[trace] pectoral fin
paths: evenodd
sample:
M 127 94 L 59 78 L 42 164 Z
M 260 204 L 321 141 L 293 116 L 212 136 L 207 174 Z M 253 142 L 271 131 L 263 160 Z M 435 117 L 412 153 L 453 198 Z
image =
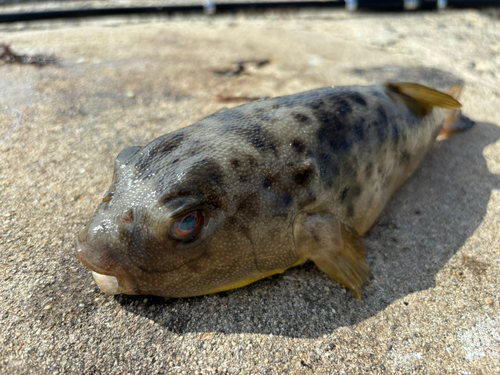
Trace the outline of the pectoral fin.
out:
M 403 101 L 414 113 L 421 117 L 424 117 L 432 111 L 432 107 L 438 107 L 448 109 L 460 108 L 461 104 L 452 96 L 456 92 L 451 92 L 450 95 L 416 83 L 387 83 L 385 86 L 386 93 L 395 100 Z
M 327 213 L 317 213 L 313 214 L 300 214 L 294 221 L 294 235 L 295 245 L 301 254 L 306 254 L 324 272 L 338 282 L 354 292 L 358 299 L 362 300 L 362 286 L 369 283 L 371 273 L 365 257 L 364 249 L 359 235 L 355 230 L 337 220 L 334 215 Z

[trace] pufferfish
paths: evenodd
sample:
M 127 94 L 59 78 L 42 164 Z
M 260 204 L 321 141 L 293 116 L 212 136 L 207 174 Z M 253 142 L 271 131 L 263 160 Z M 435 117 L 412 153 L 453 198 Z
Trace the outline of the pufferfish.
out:
M 414 83 L 392 83 L 369 86 L 329 87 L 246 104 L 214 114 L 194 124 L 162 136 L 143 147 L 133 147 L 123 150 L 117 157 L 111 186 L 104 196 L 93 218 L 76 240 L 76 257 L 91 270 L 101 291 L 111 294 L 144 294 L 174 298 L 204 295 L 241 287 L 310 260 L 322 271 L 361 298 L 363 286 L 372 278 L 366 259 L 361 237 L 374 223 L 394 192 L 418 167 L 438 136 L 469 128 L 473 123 L 461 115 L 457 99 L 463 87 L 461 82 L 435 89 Z

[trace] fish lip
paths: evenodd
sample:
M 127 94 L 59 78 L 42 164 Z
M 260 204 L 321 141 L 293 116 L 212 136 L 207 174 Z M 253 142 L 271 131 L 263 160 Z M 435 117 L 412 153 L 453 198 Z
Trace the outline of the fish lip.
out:
M 114 276 L 114 274 L 108 269 L 101 268 L 94 264 L 89 260 L 79 239 L 77 235 L 75 242 L 75 255 L 80 262 L 86 267 L 90 269 L 92 271 L 102 275 L 110 276 Z
M 75 240 L 75 255 L 80 262 L 86 267 L 90 269 L 95 282 L 102 292 L 113 295 L 120 294 L 122 289 L 119 283 L 117 278 L 108 270 L 101 268 L 90 262 L 88 258 L 78 237 Z

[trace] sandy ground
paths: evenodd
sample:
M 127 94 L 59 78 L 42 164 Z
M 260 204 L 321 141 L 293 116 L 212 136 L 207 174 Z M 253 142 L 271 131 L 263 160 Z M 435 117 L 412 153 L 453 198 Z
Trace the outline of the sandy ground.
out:
M 0 42 L 10 43 L 17 52 L 54 54 L 61 65 L 41 68 L 24 65 L 0 65 L 0 372 L 8 374 L 125 373 L 259 373 L 330 374 L 353 373 L 432 373 L 477 374 L 500 373 L 500 239 L 500 116 L 497 111 L 500 95 L 500 19 L 471 10 L 439 13 L 348 13 L 341 11 L 204 18 L 121 18 L 0 25 Z M 464 112 L 479 122 L 472 130 L 437 143 L 419 171 L 396 195 L 375 226 L 363 239 L 374 276 L 361 303 L 309 263 L 238 290 L 204 297 L 172 300 L 151 297 L 105 296 L 98 291 L 88 271 L 74 257 L 73 239 L 88 221 L 109 184 L 115 156 L 125 147 L 144 144 L 157 136 L 199 120 L 228 104 L 215 101 L 213 95 L 277 96 L 334 84 L 366 84 L 385 79 L 398 70 L 392 65 L 434 67 L 457 73 L 468 82 L 463 98 Z M 235 61 L 270 59 L 270 64 L 260 67 L 251 66 L 240 76 L 220 76 L 213 71 L 232 67 Z

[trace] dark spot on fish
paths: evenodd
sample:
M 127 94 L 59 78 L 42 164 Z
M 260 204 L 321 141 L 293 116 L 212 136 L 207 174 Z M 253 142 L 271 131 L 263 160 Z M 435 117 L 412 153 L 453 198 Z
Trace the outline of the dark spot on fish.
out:
M 323 169 L 327 169 L 330 165 L 331 158 L 332 158 L 331 154 L 327 153 L 321 153 L 319 156 L 318 161 L 319 159 L 320 168 L 323 172 Z
M 350 186 L 345 186 L 340 195 L 340 201 L 343 202 L 345 201 L 343 200 L 345 200 L 350 189 Z
M 157 139 L 157 141 L 152 144 L 148 152 L 149 157 L 153 157 L 157 154 L 169 154 L 178 147 L 184 138 L 184 134 L 182 132 L 176 133 L 168 134 Z
M 243 215 L 245 219 L 251 218 L 257 216 L 260 212 L 261 199 L 259 194 L 256 192 L 254 192 L 249 194 L 236 197 L 238 204 L 235 216 Z
M 239 174 L 238 179 L 241 183 L 245 183 L 249 181 L 250 180 L 249 175 L 247 172 L 243 172 Z
M 303 114 L 299 113 L 295 114 L 292 116 L 298 121 L 303 124 L 308 123 L 310 121 L 309 117 Z
M 392 127 L 392 133 L 393 137 L 398 138 L 399 138 L 399 129 L 396 124 L 393 124 Z
M 231 160 L 231 164 L 234 169 L 238 168 L 239 167 L 241 163 L 240 160 L 236 159 L 232 159 L 234 160 Z
M 362 191 L 361 185 L 357 184 L 353 186 L 351 190 L 351 193 L 353 197 L 359 197 Z
M 333 155 L 329 153 L 320 153 L 318 156 L 318 161 L 319 173 L 322 178 L 329 188 L 330 186 L 331 188 L 334 178 L 340 174 L 340 170 L 338 165 L 336 162 L 336 158 L 332 158 Z
M 352 113 L 352 109 L 348 102 L 345 100 L 340 100 L 338 103 L 337 109 L 337 113 L 343 116 L 348 115 L 346 114 Z
M 233 131 L 239 134 L 249 142 L 254 147 L 259 150 L 271 150 L 277 157 L 277 150 L 275 145 L 270 136 L 264 131 L 260 125 L 256 124 L 248 124 L 248 120 L 247 122 L 240 125 L 227 126 L 227 131 Z
M 265 180 L 264 178 L 263 186 L 266 190 L 267 189 L 271 188 L 272 184 L 270 180 L 267 177 Z
M 370 179 L 372 175 L 373 171 L 373 166 L 372 162 L 368 162 L 365 168 L 365 174 L 367 179 Z
M 396 124 L 392 124 L 392 142 L 392 147 L 394 151 L 397 151 L 399 142 L 400 142 L 400 132 L 398 127 Z
M 238 178 L 240 182 L 245 183 L 249 181 L 251 177 L 251 169 L 249 168 L 240 168 L 238 167 L 242 166 L 242 162 L 238 159 L 233 159 L 231 163 L 233 167 L 233 169 L 237 170 L 237 172 Z
M 281 196 L 281 205 L 283 208 L 287 208 L 292 204 L 293 200 L 285 193 L 284 192 Z
M 364 126 L 364 120 L 362 119 L 356 123 L 353 128 L 355 136 L 357 141 L 359 141 L 363 140 L 364 136 L 364 129 L 363 124 Z
M 294 182 L 298 185 L 302 186 L 303 185 L 309 181 L 311 175 L 313 174 L 314 170 L 312 164 L 308 163 L 307 164 L 303 166 L 304 167 L 300 169 L 294 173 L 292 177 Z
M 344 160 L 341 165 L 341 170 L 343 174 L 344 175 L 349 177 L 351 179 L 348 181 L 356 180 L 357 178 L 358 162 L 356 158 L 351 158 L 353 159 Z
M 358 93 L 354 92 L 350 92 L 349 95 L 350 98 L 356 103 L 362 106 L 366 106 L 367 104 L 367 103 L 362 96 Z
M 386 134 L 386 124 L 379 121 L 376 121 L 373 125 L 373 126 L 376 130 L 379 141 L 382 142 L 385 140 Z
M 401 152 L 400 157 L 400 163 L 403 164 L 409 163 L 410 159 L 410 155 L 408 151 L 405 150 Z
M 217 162 L 213 161 L 208 161 L 203 167 L 203 171 L 199 171 L 201 172 L 199 176 L 203 179 L 205 179 L 205 182 L 221 185 L 222 184 L 224 172 L 220 165 Z M 207 176 L 204 178 L 202 177 Z
M 336 153 L 344 151 L 349 147 L 349 143 L 347 137 L 345 125 L 334 116 L 330 113 L 325 111 L 317 111 L 318 118 L 323 124 L 319 129 L 317 135 L 320 142 L 329 146 L 331 150 Z
M 292 145 L 297 152 L 297 153 L 301 154 L 305 151 L 305 147 L 303 142 L 302 141 L 298 139 L 294 139 L 292 142 Z
M 349 217 L 353 217 L 354 215 L 354 207 L 352 203 L 348 205 L 346 211 L 346 215 Z
M 308 103 L 306 103 L 306 106 L 314 110 L 317 110 L 323 107 L 325 103 L 324 102 L 322 99 L 317 99 L 319 100 L 312 101 Z
M 159 201 L 162 204 L 175 197 L 186 195 L 193 195 L 198 194 L 202 195 L 206 203 L 216 208 L 222 208 L 225 204 L 225 199 L 226 188 L 223 182 L 224 176 L 224 171 L 220 165 L 215 161 L 210 159 L 204 159 L 197 162 L 189 169 L 186 172 L 178 182 L 167 187 L 161 185 L 163 182 L 160 178 L 160 186 L 157 187 L 157 191 L 163 192 L 168 189 L 169 193 Z
M 226 218 L 226 219 L 224 223 L 224 230 L 231 232 L 239 232 L 242 228 L 241 222 L 235 217 L 233 216 Z
M 249 156 L 249 165 L 254 168 L 258 167 L 259 165 L 259 164 L 255 158 L 251 156 Z
M 387 114 L 385 110 L 382 106 L 380 106 L 377 108 L 377 112 L 378 114 L 379 120 L 382 124 L 386 124 L 388 123 L 388 119 Z

